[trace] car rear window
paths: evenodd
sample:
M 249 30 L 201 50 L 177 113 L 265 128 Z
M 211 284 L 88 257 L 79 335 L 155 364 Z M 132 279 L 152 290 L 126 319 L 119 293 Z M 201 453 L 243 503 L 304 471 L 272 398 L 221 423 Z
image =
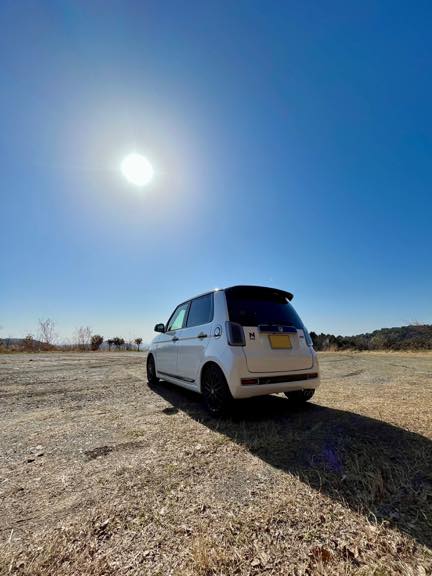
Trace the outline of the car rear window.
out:
M 280 291 L 269 288 L 241 287 L 235 287 L 225 290 L 229 316 L 230 320 L 244 326 L 257 326 L 263 324 L 274 324 L 290 326 L 303 330 L 303 324 L 300 318 L 284 293 Z

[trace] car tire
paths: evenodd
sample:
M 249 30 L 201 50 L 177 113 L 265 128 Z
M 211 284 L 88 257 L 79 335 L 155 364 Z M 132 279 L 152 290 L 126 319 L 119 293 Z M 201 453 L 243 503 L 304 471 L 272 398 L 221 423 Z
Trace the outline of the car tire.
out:
M 225 377 L 221 369 L 216 364 L 212 364 L 204 368 L 201 379 L 201 390 L 205 406 L 210 415 L 217 417 L 221 417 L 226 416 L 229 412 L 233 402 L 233 398 L 231 394 Z
M 149 354 L 147 358 L 147 376 L 148 384 L 151 386 L 155 385 L 159 383 L 159 379 L 156 374 L 156 369 L 155 362 L 154 358 L 152 354 Z
M 305 403 L 312 398 L 315 392 L 315 389 L 304 389 L 306 390 L 301 390 L 286 392 L 284 394 L 292 404 L 296 405 L 300 405 Z

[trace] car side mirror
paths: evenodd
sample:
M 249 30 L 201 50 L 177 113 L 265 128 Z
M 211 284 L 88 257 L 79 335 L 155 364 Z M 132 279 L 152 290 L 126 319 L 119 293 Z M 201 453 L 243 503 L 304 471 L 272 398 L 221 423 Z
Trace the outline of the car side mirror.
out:
M 156 332 L 164 333 L 165 331 L 165 325 L 162 323 L 160 323 L 155 325 L 154 330 Z

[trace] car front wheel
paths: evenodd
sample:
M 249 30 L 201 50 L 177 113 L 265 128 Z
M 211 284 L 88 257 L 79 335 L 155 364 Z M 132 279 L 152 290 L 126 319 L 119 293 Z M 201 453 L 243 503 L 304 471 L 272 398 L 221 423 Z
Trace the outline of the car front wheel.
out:
M 159 379 L 156 374 L 155 360 L 152 354 L 150 354 L 147 359 L 147 377 L 148 383 L 150 386 L 158 384 L 159 380 Z

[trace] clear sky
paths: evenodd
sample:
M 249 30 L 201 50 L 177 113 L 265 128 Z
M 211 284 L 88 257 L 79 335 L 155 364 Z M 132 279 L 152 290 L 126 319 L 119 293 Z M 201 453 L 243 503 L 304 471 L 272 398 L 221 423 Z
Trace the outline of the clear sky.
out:
M 53 317 L 60 335 L 68 338 L 79 325 L 89 325 L 101 335 L 151 338 L 154 323 L 165 320 L 178 301 L 212 288 L 241 283 L 270 285 L 293 291 L 296 307 L 310 330 L 350 334 L 417 321 L 432 323 L 432 4 L 428 2 L 329 2 L 211 1 L 27 1 L 3 0 L 0 4 L 0 223 L 2 244 L 0 262 L 0 337 L 35 333 L 39 317 Z M 155 167 L 155 179 L 146 189 L 136 189 L 125 181 L 118 168 L 124 156 L 134 150 L 146 155 Z

